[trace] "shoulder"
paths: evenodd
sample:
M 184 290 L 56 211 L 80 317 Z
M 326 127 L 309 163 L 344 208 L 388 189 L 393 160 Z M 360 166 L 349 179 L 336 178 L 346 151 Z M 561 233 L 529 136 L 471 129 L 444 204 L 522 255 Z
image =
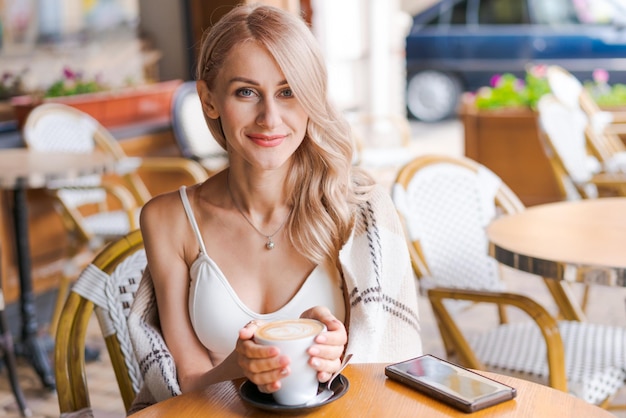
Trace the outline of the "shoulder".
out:
M 183 210 L 183 206 L 179 190 L 175 190 L 173 191 L 167 192 L 153 197 L 144 205 L 141 211 L 141 218 L 142 222 L 156 217 L 160 217 L 169 213 L 176 212 L 179 210 Z

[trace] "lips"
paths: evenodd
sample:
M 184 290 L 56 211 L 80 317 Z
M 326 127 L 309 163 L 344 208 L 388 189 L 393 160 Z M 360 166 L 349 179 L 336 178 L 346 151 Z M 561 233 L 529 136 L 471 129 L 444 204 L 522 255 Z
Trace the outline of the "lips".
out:
M 273 147 L 281 144 L 287 136 L 285 135 L 274 135 L 252 134 L 246 135 L 256 144 L 260 146 L 267 147 Z

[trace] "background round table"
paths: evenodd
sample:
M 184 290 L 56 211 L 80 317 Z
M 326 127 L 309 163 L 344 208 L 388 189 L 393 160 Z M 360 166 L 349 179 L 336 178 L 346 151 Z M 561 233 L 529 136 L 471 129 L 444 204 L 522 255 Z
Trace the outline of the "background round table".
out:
M 554 203 L 534 206 L 515 214 L 500 217 L 492 222 L 486 229 L 490 242 L 490 251 L 496 260 L 508 266 L 547 278 L 626 287 L 626 197 L 616 197 Z

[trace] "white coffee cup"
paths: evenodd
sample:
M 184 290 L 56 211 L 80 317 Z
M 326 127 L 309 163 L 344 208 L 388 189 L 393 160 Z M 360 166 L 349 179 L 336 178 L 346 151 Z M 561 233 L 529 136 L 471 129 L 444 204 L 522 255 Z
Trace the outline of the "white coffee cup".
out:
M 272 394 L 276 402 L 283 405 L 299 405 L 305 403 L 317 395 L 318 389 L 317 371 L 307 363 L 310 357 L 307 351 L 314 343 L 314 338 L 326 329 L 325 325 L 318 320 L 300 318 L 300 319 L 272 321 L 261 325 L 255 333 L 254 339 L 257 344 L 277 347 L 282 355 L 290 357 L 290 374 L 281 379 L 281 388 Z

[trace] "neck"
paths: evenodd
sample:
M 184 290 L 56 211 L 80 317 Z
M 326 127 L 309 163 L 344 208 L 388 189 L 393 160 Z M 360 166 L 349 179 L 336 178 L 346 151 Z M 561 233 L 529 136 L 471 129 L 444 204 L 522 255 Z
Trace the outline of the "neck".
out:
M 230 183 L 230 178 L 227 176 L 227 187 L 229 195 L 235 208 L 249 225 L 259 234 L 266 238 L 265 246 L 267 250 L 271 250 L 275 248 L 274 236 L 278 234 L 286 223 L 291 213 L 291 209 L 277 227 L 274 229 L 269 230 L 266 228 L 275 223 L 275 221 L 264 222 L 264 226 L 261 228 L 257 227 L 252 217 L 245 214 L 236 200 L 233 194 Z
M 232 199 L 242 211 L 264 223 L 270 222 L 275 215 L 282 219 L 283 215 L 289 211 L 284 191 L 284 176 L 279 178 L 275 175 L 241 175 L 237 172 L 228 171 L 226 178 L 226 184 L 229 189 L 228 192 L 231 195 Z

